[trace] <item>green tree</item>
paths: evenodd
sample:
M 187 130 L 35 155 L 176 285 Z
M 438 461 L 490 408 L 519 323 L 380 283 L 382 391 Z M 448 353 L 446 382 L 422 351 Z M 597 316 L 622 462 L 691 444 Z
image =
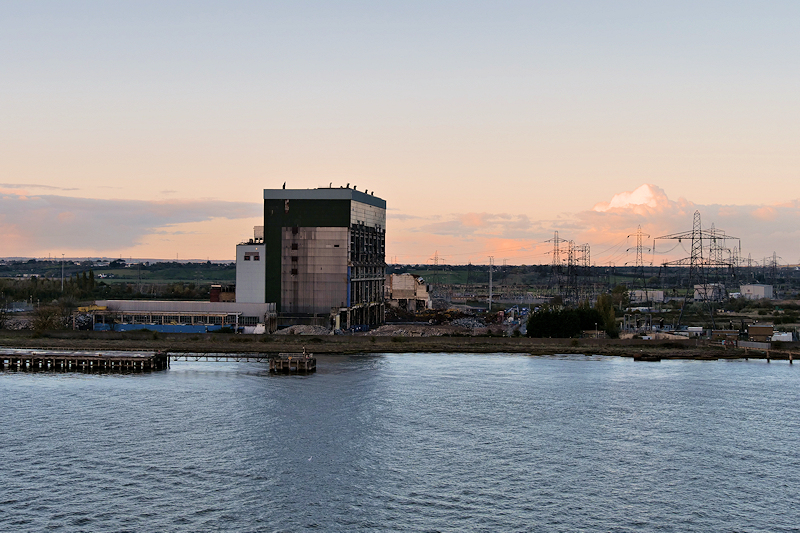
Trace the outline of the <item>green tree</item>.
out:
M 617 327 L 616 318 L 614 310 L 614 300 L 612 294 L 602 294 L 598 296 L 595 306 L 595 309 L 600 317 L 603 330 L 610 338 L 617 338 L 619 335 L 619 331 Z
M 41 306 L 35 310 L 32 325 L 34 330 L 39 331 L 66 329 L 67 322 L 64 317 L 63 310 L 60 305 L 48 305 L 46 306 Z
M 626 284 L 621 284 L 614 287 L 611 292 L 613 303 L 617 308 L 622 308 L 628 305 L 630 301 Z
M 540 338 L 548 337 L 559 338 L 568 338 L 578 336 L 582 331 L 594 329 L 595 324 L 600 323 L 601 318 L 597 310 L 586 307 L 580 307 L 576 309 L 563 309 L 545 308 L 529 316 L 527 327 L 527 333 L 529 337 Z

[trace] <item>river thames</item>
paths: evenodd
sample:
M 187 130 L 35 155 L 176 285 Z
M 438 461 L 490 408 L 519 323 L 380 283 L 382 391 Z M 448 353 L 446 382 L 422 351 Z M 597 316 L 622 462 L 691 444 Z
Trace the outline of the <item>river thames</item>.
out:
M 668 361 L 645 363 L 614 357 L 427 354 L 319 357 L 318 372 L 309 376 L 269 376 L 263 363 L 174 362 L 168 371 L 134 375 L 3 372 L 0 381 L 0 531 L 586 531 L 800 531 L 799 393 L 800 365 L 760 361 Z

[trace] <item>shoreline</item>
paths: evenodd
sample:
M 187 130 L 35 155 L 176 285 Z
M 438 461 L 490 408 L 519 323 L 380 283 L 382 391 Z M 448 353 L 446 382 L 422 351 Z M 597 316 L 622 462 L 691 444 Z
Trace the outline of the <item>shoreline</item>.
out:
M 727 347 L 706 340 L 692 339 L 681 340 L 599 339 L 541 339 L 522 337 L 491 337 L 451 336 L 411 337 L 280 335 L 251 336 L 216 334 L 168 334 L 149 332 L 109 333 L 105 332 L 55 331 L 38 333 L 30 331 L 0 331 L 0 348 L 70 350 L 166 351 L 172 353 L 241 353 L 274 354 L 306 350 L 317 355 L 351 355 L 383 353 L 510 353 L 533 355 L 577 354 L 628 357 L 644 360 L 673 359 L 706 360 L 729 359 L 757 359 L 786 360 L 800 357 L 800 343 L 782 343 L 769 351 Z

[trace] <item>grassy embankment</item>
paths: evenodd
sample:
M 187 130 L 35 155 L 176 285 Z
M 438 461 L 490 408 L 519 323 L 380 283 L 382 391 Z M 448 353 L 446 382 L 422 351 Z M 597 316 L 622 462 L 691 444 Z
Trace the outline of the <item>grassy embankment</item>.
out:
M 629 357 L 645 356 L 666 359 L 708 359 L 765 358 L 767 353 L 721 346 L 700 340 L 661 341 L 645 340 L 575 339 L 533 339 L 521 337 L 394 337 L 358 336 L 301 336 L 279 335 L 252 336 L 225 334 L 169 334 L 150 332 L 90 332 L 56 331 L 41 333 L 26 331 L 0 331 L 0 348 L 21 348 L 67 350 L 159 350 L 179 353 L 271 353 L 308 351 L 315 354 L 346 355 L 378 353 L 511 353 L 534 355 L 569 354 L 602 355 Z M 771 359 L 787 359 L 790 353 L 797 359 L 800 353 L 797 343 L 785 343 L 770 352 Z

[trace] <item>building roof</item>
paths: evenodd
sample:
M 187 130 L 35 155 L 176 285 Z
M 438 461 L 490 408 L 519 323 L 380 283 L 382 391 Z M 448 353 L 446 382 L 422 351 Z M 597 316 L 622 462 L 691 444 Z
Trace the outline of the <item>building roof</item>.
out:
M 350 200 L 359 202 L 381 208 L 386 210 L 386 201 L 376 196 L 349 188 L 320 188 L 316 189 L 264 189 L 264 200 Z

